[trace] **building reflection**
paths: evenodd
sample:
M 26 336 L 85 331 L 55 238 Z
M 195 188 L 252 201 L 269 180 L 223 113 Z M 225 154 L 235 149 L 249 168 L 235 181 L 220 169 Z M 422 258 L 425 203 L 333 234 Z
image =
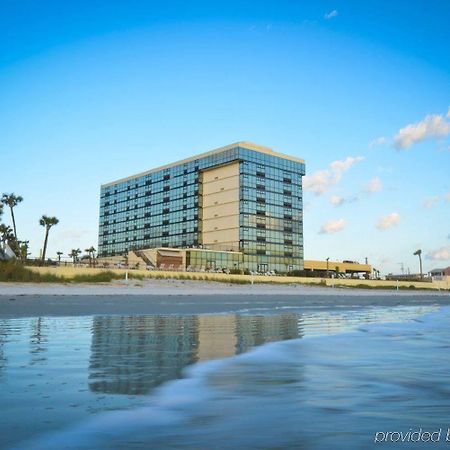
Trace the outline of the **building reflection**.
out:
M 297 314 L 282 314 L 284 315 L 260 316 L 237 316 L 237 326 L 236 333 L 237 339 L 236 354 L 245 352 L 256 346 L 271 342 L 298 338 L 302 336 L 299 326 L 299 320 L 300 316 Z
M 30 357 L 31 355 L 30 365 L 43 364 L 47 361 L 46 355 L 45 355 L 48 349 L 48 325 L 42 317 L 38 317 L 30 319 Z
M 5 346 L 8 341 L 7 328 L 7 323 L 2 320 L 0 320 L 0 378 L 3 374 L 3 369 L 6 367 L 7 363 L 7 358 L 4 349 Z
M 151 389 L 166 381 L 180 377 L 184 367 L 195 362 L 228 357 L 247 351 L 252 347 L 273 341 L 297 338 L 301 336 L 298 326 L 298 315 L 288 314 L 273 316 L 241 316 L 231 315 L 174 316 L 94 317 L 93 322 L 91 352 L 89 368 L 89 386 L 92 391 L 100 393 L 136 395 L 148 393 Z
M 118 317 L 95 317 L 93 323 L 91 353 L 89 371 L 89 386 L 92 391 L 113 394 L 143 394 L 166 380 L 180 377 L 182 369 L 187 365 L 196 361 L 198 341 L 198 319 L 194 317 L 152 317 L 142 316 Z

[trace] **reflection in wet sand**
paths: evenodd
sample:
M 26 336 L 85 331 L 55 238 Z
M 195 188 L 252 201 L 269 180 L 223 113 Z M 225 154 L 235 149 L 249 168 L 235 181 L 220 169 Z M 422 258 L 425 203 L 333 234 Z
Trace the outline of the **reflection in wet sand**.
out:
M 91 351 L 89 363 L 89 390 L 98 393 L 136 395 L 149 393 L 151 389 L 166 381 L 181 377 L 183 368 L 195 362 L 226 358 L 249 351 L 252 347 L 271 342 L 299 338 L 321 334 L 332 334 L 351 329 L 365 323 L 378 322 L 391 322 L 408 319 L 418 314 L 433 310 L 433 306 L 421 308 L 399 308 L 345 311 L 339 314 L 326 312 L 314 313 L 291 313 L 275 315 L 235 315 L 169 316 L 113 316 L 93 318 Z
M 94 317 L 92 328 L 92 342 L 89 369 L 89 388 L 95 392 L 132 395 L 148 393 L 152 388 L 168 380 L 179 378 L 184 367 L 195 362 L 228 357 L 247 351 L 252 347 L 273 341 L 299 338 L 298 317 L 295 313 L 275 316 L 238 316 L 234 315 L 177 317 L 173 316 L 142 317 L 138 316 L 122 317 Z

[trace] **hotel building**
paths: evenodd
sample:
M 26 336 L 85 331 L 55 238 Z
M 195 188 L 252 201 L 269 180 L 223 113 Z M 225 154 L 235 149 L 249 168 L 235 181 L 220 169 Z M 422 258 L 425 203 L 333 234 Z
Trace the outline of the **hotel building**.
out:
M 286 272 L 303 269 L 303 226 L 302 177 L 305 173 L 304 160 L 275 152 L 268 148 L 246 142 L 239 142 L 126 178 L 102 185 L 100 198 L 99 257 L 105 259 L 119 256 L 126 257 L 127 261 L 163 268 L 200 269 L 238 269 L 264 272 L 271 271 Z

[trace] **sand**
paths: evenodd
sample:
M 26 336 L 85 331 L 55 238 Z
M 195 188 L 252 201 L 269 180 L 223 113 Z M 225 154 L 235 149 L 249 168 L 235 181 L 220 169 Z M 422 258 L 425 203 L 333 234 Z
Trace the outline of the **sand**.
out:
M 72 316 L 91 315 L 178 314 L 189 314 L 243 312 L 285 311 L 291 309 L 332 309 L 337 308 L 412 305 L 450 304 L 450 292 L 380 290 L 336 288 L 296 285 L 241 285 L 209 282 L 174 280 L 145 280 L 91 285 L 14 283 L 0 283 L 0 317 Z

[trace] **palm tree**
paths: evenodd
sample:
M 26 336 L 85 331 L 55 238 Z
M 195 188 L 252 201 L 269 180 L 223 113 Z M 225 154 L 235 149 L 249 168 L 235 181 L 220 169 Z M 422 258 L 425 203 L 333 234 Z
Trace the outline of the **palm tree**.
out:
M 90 268 L 92 265 L 93 260 L 95 266 L 95 255 L 96 249 L 92 246 L 89 248 L 84 250 L 88 253 L 89 257 L 89 264 Z
M 14 213 L 14 209 L 17 205 L 23 201 L 23 197 L 19 196 L 17 196 L 13 193 L 9 194 L 4 193 L 1 200 L 1 203 L 9 207 L 11 215 L 13 226 L 15 240 L 17 241 L 17 233 L 15 219 Z
M 81 254 L 81 250 L 79 248 L 77 249 L 72 249 L 68 256 L 72 258 L 74 266 L 76 263 L 76 262 L 78 259 L 79 254 Z
M 59 251 L 57 252 L 56 253 L 58 257 L 58 263 L 60 266 L 61 261 L 61 257 L 63 254 L 63 252 Z
M 0 203 L 0 219 L 3 214 L 3 207 L 4 207 L 3 203 Z
M 43 250 L 42 257 L 42 261 L 45 261 L 45 257 L 47 248 L 48 239 L 49 231 L 51 227 L 58 224 L 59 220 L 55 217 L 49 217 L 45 215 L 43 215 L 40 220 L 39 223 L 40 225 L 45 227 L 45 236 Z

